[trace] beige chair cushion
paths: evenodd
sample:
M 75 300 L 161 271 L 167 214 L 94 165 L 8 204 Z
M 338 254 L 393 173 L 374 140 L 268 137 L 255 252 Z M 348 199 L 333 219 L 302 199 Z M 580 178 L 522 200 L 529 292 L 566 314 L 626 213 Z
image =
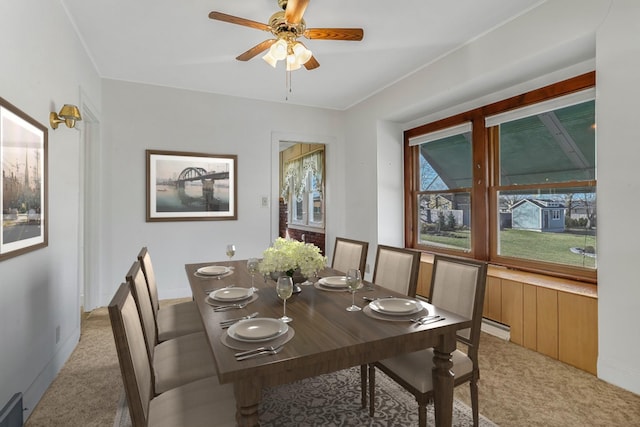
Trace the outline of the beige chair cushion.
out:
M 199 379 L 216 375 L 215 363 L 210 346 L 203 332 L 181 336 L 161 343 L 155 347 L 153 357 L 153 364 L 155 376 L 155 393 L 162 393 L 168 390 Z
M 202 320 L 196 305 L 192 300 L 185 302 L 163 306 L 157 313 L 158 341 L 163 341 L 184 335 L 190 334 L 196 332 L 203 332 L 203 327 Z
M 433 390 L 432 373 L 433 365 L 433 349 L 430 348 L 425 350 L 409 353 L 383 360 L 377 363 L 390 369 L 397 375 L 423 394 Z M 463 352 L 459 350 L 455 350 L 452 354 L 452 360 L 453 364 L 452 371 L 455 377 L 470 373 L 473 368 L 473 364 L 470 358 Z
M 478 278 L 479 270 L 477 266 L 439 259 L 432 285 L 431 303 L 438 307 L 455 313 L 468 318 L 473 318 L 474 300 Z M 470 338 L 470 329 L 466 329 L 458 331 L 458 335 L 468 339 Z
M 146 247 L 143 247 L 137 257 L 142 271 L 148 291 L 155 321 L 157 325 L 157 340 L 161 342 L 179 336 L 203 331 L 203 326 L 196 306 L 193 301 L 186 302 L 160 307 L 156 279 L 150 255 Z
M 354 268 L 359 269 L 360 260 L 363 248 L 362 245 L 345 241 L 337 241 L 335 249 L 334 260 L 332 268 L 346 274 L 348 270 Z
M 150 403 L 148 425 L 154 427 L 197 427 L 201 426 L 232 427 L 236 425 L 235 417 L 236 405 L 232 384 L 219 384 L 217 378 L 207 378 L 170 390 L 154 398 Z
M 126 276 L 127 280 L 131 285 L 131 290 L 137 305 L 147 348 L 149 359 L 153 360 L 153 349 L 157 342 L 157 329 L 151 301 L 145 279 L 139 263 L 135 261 Z
M 143 335 L 142 327 L 140 323 L 137 306 L 131 293 L 127 291 L 126 298 L 119 309 L 121 317 L 121 322 L 114 318 L 113 307 L 109 306 L 111 322 L 121 327 L 123 329 L 114 328 L 114 334 L 116 338 L 117 349 L 120 361 L 123 379 L 127 388 L 127 392 L 128 404 L 132 407 L 131 394 L 137 395 L 138 403 L 145 402 L 141 404 L 143 412 L 148 410 L 146 403 L 153 397 L 152 374 Z M 127 365 L 133 369 L 133 374 L 129 371 L 125 372 L 122 365 L 125 357 L 130 357 L 131 366 Z M 124 340 L 127 344 L 124 348 L 120 345 Z M 128 354 L 123 354 L 125 349 L 128 349 Z M 135 381 L 130 377 L 135 376 Z M 131 389 L 136 388 L 135 392 Z
M 388 250 L 381 250 L 377 262 L 375 276 L 375 284 L 400 293 L 407 295 L 409 289 L 411 277 L 413 259 L 413 255 L 406 253 Z

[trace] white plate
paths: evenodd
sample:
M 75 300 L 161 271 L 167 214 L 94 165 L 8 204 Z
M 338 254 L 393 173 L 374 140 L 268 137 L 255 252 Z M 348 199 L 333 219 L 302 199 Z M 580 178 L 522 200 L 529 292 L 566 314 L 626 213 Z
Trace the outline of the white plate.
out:
M 229 272 L 230 271 L 229 267 L 221 266 L 206 266 L 198 269 L 197 272 L 198 274 L 210 276 L 218 276 L 223 275 Z
M 288 331 L 288 325 L 280 320 L 279 319 L 265 318 L 255 318 L 237 322 L 228 329 L 227 332 L 230 337 L 239 341 L 248 342 L 258 342 L 272 340 L 284 334 Z
M 321 278 L 318 282 L 322 285 L 326 287 L 335 288 L 347 288 L 348 286 L 346 280 L 346 276 L 333 276 L 329 277 Z
M 219 289 L 210 293 L 209 297 L 214 300 L 219 301 L 238 301 L 246 299 L 252 296 L 254 292 L 250 289 L 241 287 L 232 287 L 230 288 L 225 288 Z
M 372 310 L 389 315 L 407 315 L 419 312 L 424 308 L 421 303 L 415 300 L 399 298 L 383 298 L 374 301 L 369 304 Z

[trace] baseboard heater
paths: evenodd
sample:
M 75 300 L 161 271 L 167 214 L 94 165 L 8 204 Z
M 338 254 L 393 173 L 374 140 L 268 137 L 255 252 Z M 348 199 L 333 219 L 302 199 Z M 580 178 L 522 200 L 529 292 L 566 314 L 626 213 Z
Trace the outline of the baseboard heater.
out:
M 496 322 L 486 318 L 483 318 L 481 328 L 482 331 L 508 341 L 510 340 L 510 327 L 501 323 Z
M 22 393 L 15 393 L 12 397 L 0 412 L 0 427 L 23 427 L 23 404 Z

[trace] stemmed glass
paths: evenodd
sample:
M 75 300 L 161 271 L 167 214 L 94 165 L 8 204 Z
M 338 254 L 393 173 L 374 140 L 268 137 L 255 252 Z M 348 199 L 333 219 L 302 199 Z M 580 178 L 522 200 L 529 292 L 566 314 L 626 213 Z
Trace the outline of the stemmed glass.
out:
M 258 288 L 255 287 L 254 282 L 254 277 L 256 272 L 258 271 L 259 261 L 257 258 L 249 258 L 247 262 L 247 268 L 249 272 L 251 275 L 251 286 L 250 290 L 254 292 L 258 291 Z
M 280 320 L 286 323 L 290 322 L 294 319 L 286 315 L 286 302 L 288 298 L 292 295 L 293 289 L 293 282 L 291 277 L 287 276 L 282 276 L 278 278 L 276 286 L 276 291 L 278 296 L 284 301 L 283 306 L 283 317 L 280 318 Z
M 230 265 L 231 263 L 232 258 L 235 254 L 236 249 L 234 244 L 228 244 L 226 247 L 226 254 L 229 258 Z
M 361 272 L 357 269 L 349 269 L 346 276 L 346 281 L 349 288 L 352 294 L 352 305 L 346 308 L 347 311 L 359 311 L 362 309 L 355 305 L 355 293 L 359 286 L 361 282 Z

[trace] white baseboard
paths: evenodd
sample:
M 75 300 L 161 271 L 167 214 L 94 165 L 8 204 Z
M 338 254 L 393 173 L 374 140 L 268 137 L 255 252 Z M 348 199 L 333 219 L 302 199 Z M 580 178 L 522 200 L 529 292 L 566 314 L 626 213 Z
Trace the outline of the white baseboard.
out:
M 495 322 L 489 319 L 483 318 L 482 324 L 481 326 L 481 330 L 489 334 L 508 341 L 510 340 L 510 330 L 509 326 Z

